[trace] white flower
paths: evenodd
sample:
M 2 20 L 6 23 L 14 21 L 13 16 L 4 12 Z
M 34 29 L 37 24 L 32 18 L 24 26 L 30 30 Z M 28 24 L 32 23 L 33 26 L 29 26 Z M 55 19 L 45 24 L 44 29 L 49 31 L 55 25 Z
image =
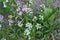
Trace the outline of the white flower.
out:
M 9 24 L 10 23 L 14 23 L 14 22 L 12 19 L 8 19 Z
M 39 6 L 45 9 L 45 4 L 42 4 Z
M 4 38 L 0 39 L 3 40 L 7 40 Z
M 37 20 L 37 17 L 35 15 L 34 18 L 31 20 L 33 21 Z
M 8 2 L 8 0 L 5 1 Z
M 7 7 L 4 1 L 3 3 L 3 7 L 6 8 Z
M 24 26 L 23 25 L 21 22 L 23 21 L 18 21 L 18 24 L 16 24 L 20 27 Z
M 33 9 L 32 8 L 28 8 L 28 12 L 27 10 L 28 15 L 32 15 L 33 13 Z
M 12 26 L 12 22 L 13 23 L 15 22 L 11 19 L 8 19 L 9 25 Z
M 30 31 L 32 27 L 32 24 L 30 23 L 26 23 L 26 26 L 24 27 L 27 27 Z
M 38 29 L 41 28 L 41 24 L 38 23 L 34 26 Z
M 25 35 L 27 35 L 27 37 L 30 33 L 29 29 L 25 29 L 24 34 Z
M 42 20 L 44 20 L 44 17 L 41 15 L 39 15 L 39 19 Z
M 43 12 L 43 10 L 40 11 Z
M 23 12 L 21 11 L 17 14 L 20 16 L 21 16 Z
M 45 7 L 45 4 L 41 4 L 40 7 L 44 7 L 43 6 Z
M 28 10 L 28 7 L 25 7 L 23 8 L 22 9 L 23 12 L 28 12 L 29 8 Z
M 28 5 L 31 6 L 31 4 Z

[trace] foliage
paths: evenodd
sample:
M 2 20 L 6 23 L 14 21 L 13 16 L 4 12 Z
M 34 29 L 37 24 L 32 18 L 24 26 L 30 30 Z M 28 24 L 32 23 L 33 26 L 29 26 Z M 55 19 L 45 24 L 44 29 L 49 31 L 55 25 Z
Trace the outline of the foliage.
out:
M 37 15 L 35 16 L 33 11 L 34 11 L 32 6 L 33 4 L 34 3 L 30 0 L 28 1 L 16 0 L 0 0 L 0 6 L 1 4 L 0 9 L 0 39 L 3 40 L 49 40 L 51 35 L 52 37 L 53 40 L 55 38 L 52 36 L 53 34 L 53 30 L 60 27 L 59 23 L 60 25 L 60 19 L 57 19 L 55 22 L 54 17 L 55 15 L 58 10 L 58 8 L 50 8 L 50 4 L 49 6 L 44 5 L 46 4 L 41 4 L 40 7 L 37 12 Z

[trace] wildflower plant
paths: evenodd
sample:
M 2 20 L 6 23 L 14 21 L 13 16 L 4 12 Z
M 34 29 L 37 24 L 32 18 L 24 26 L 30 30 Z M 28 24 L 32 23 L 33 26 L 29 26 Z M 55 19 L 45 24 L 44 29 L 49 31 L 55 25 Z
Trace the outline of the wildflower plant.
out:
M 40 7 L 37 12 L 37 15 L 34 15 L 33 5 L 32 7 L 33 3 L 32 0 L 25 0 L 27 1 L 21 0 L 0 0 L 0 3 L 2 3 L 2 7 L 1 5 L 2 8 L 0 8 L 0 39 L 3 40 L 49 40 L 52 30 L 56 29 L 55 28 L 54 23 L 54 18 L 53 18 L 58 9 L 56 8 L 49 8 L 51 7 L 44 5 L 46 4 L 41 4 Z

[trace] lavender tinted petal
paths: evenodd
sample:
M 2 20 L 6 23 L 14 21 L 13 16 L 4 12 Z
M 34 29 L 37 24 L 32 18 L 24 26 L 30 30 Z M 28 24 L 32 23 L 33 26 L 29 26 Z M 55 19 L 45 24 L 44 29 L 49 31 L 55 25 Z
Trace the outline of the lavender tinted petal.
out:
M 4 18 L 4 16 L 0 14 L 0 20 L 1 22 Z

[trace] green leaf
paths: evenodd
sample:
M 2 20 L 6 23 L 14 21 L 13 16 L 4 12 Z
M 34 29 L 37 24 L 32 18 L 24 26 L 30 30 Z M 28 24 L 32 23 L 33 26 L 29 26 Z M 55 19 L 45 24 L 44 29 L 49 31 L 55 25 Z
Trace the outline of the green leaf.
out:
M 50 17 L 56 13 L 57 9 L 58 8 L 52 8 L 54 9 L 49 8 L 47 10 L 46 8 L 45 14 L 46 12 L 45 16 L 45 20 L 43 21 L 47 21 Z

